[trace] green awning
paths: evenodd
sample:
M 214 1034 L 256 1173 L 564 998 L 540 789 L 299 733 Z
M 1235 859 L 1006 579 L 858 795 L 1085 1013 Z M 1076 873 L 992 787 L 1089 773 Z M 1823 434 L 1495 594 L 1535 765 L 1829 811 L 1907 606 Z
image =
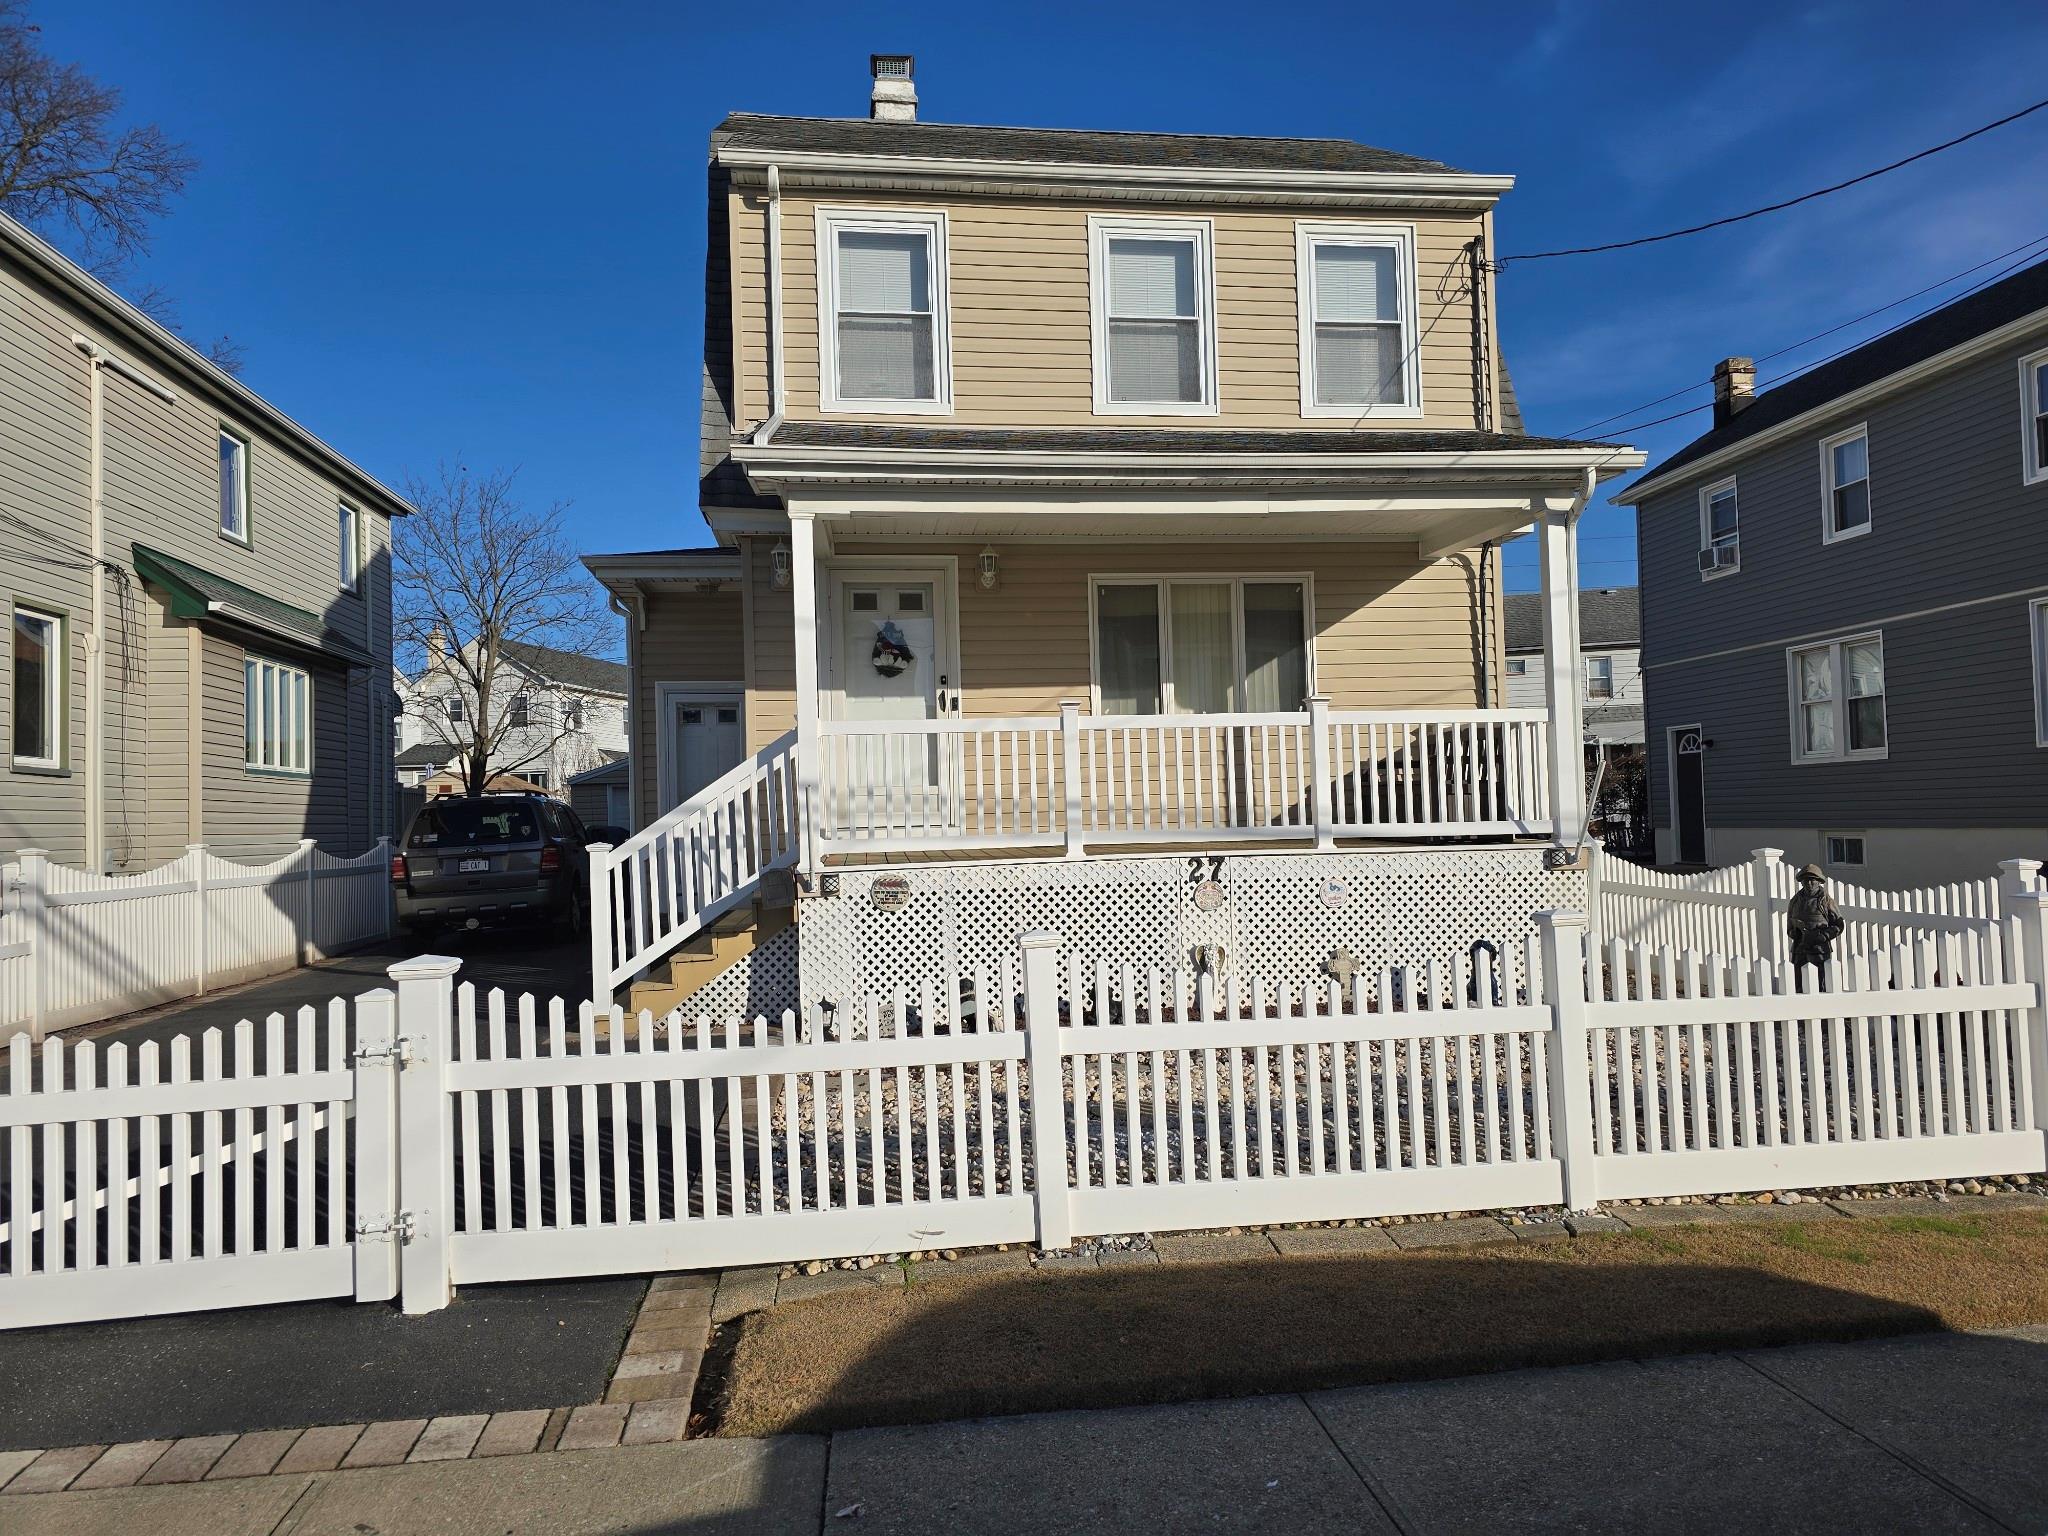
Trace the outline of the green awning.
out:
M 136 543 L 133 547 L 135 569 L 143 581 L 170 594 L 172 612 L 180 617 L 246 631 L 316 657 L 351 666 L 372 666 L 375 659 L 357 642 L 310 611 L 282 601 L 164 553 Z

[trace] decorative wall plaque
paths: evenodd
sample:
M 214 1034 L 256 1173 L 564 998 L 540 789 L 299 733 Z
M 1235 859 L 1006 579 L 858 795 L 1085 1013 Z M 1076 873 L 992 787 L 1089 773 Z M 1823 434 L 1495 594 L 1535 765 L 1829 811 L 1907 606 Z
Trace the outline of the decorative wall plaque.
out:
M 912 886 L 907 877 L 899 875 L 886 875 L 874 878 L 869 889 L 870 903 L 875 910 L 883 912 L 901 912 L 909 906 L 912 895 Z
M 1194 887 L 1192 898 L 1194 905 L 1203 912 L 1215 912 L 1224 907 L 1228 898 L 1223 886 L 1215 880 L 1203 880 Z
M 1320 889 L 1320 899 L 1323 905 L 1330 908 L 1340 908 L 1348 904 L 1350 897 L 1350 890 L 1348 884 L 1341 880 L 1331 879 L 1323 882 Z

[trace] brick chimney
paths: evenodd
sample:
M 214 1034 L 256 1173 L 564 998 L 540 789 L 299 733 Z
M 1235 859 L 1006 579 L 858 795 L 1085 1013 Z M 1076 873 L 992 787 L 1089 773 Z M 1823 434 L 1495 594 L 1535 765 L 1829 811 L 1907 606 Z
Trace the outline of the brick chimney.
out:
M 1752 403 L 1755 397 L 1755 365 L 1752 359 L 1745 357 L 1729 357 L 1718 362 L 1713 369 L 1714 400 L 1713 424 L 1717 428 L 1725 425 Z
M 871 54 L 871 73 L 873 80 L 870 107 L 871 120 L 908 122 L 916 120 L 917 95 L 913 81 L 914 57 L 909 54 Z

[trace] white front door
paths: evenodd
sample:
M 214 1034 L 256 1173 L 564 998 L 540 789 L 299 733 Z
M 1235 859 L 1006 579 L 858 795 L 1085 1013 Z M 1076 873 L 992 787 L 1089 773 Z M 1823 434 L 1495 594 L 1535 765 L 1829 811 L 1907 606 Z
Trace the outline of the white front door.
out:
M 744 727 L 740 700 L 732 697 L 694 696 L 679 692 L 668 697 L 666 755 L 669 782 L 664 786 L 667 809 L 685 802 L 739 763 L 744 755 Z
M 957 709 L 957 666 L 951 657 L 950 582 L 931 568 L 896 570 L 841 568 L 833 576 L 834 621 L 828 706 L 836 719 L 849 722 L 928 722 Z M 838 825 L 926 825 L 940 813 L 941 764 L 950 760 L 937 737 L 913 732 L 840 738 L 826 754 L 827 792 Z

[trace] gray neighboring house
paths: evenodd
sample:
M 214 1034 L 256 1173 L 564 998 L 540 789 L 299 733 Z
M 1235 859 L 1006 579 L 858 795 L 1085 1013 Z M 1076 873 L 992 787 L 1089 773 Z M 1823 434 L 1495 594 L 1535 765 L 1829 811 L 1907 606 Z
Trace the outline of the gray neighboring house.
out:
M 1714 427 L 1614 499 L 1637 508 L 1652 805 L 1659 862 L 1725 864 L 1767 845 L 1861 883 L 1906 886 L 1990 873 L 2006 857 L 2048 858 L 2048 263 L 2036 264 L 1760 395 L 1748 359 L 1729 358 L 1715 368 Z
M 411 510 L 403 499 L 21 226 L 0 215 L 0 600 L 8 605 L 10 662 L 0 689 L 0 862 L 31 846 L 72 867 L 135 873 L 165 864 L 197 841 L 238 862 L 266 862 L 309 837 L 337 856 L 363 853 L 388 829 L 392 811 L 390 520 Z
M 1586 589 L 1579 593 L 1580 641 L 1577 669 L 1586 737 L 1605 751 L 1643 745 L 1644 717 L 1640 670 L 1640 620 L 1637 588 Z M 1548 703 L 1543 664 L 1541 593 L 1509 593 L 1504 600 L 1507 706 L 1540 708 Z

